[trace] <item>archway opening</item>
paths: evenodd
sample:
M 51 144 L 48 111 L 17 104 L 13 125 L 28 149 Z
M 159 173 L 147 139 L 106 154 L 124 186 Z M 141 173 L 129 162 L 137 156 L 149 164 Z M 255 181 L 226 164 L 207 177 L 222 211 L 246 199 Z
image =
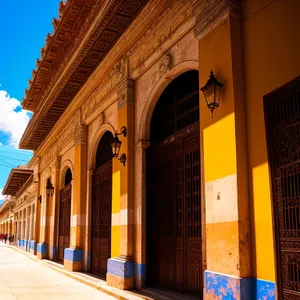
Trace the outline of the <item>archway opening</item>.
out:
M 150 128 L 150 146 L 147 150 L 147 182 L 146 186 L 147 192 L 146 215 L 147 247 L 147 286 L 166 288 L 176 290 L 180 292 L 201 295 L 202 291 L 202 262 L 201 219 L 200 159 L 199 106 L 198 71 L 188 71 L 175 79 L 169 84 L 160 97 L 156 105 L 152 116 Z
M 64 181 L 63 179 L 64 185 L 60 192 L 60 203 L 59 207 L 60 211 L 59 216 L 59 231 L 57 259 L 59 263 L 64 263 L 64 250 L 70 246 L 70 232 L 71 210 L 72 188 L 71 184 L 72 180 L 72 173 L 70 168 L 68 168 L 65 174 Z
M 107 130 L 103 135 L 98 145 L 96 156 L 95 170 L 93 174 L 92 203 L 92 215 L 91 238 L 91 268 L 93 273 L 105 276 L 107 271 L 107 261 L 111 256 L 111 224 L 112 202 L 112 153 L 111 142 L 114 136 Z

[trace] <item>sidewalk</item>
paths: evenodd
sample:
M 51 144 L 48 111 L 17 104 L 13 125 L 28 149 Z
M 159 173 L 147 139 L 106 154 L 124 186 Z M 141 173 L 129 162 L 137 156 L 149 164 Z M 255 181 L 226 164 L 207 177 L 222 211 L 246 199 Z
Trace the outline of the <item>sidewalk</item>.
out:
M 15 246 L 9 246 L 7 245 L 3 247 L 6 247 L 13 251 L 17 252 L 21 255 L 25 256 L 30 259 L 43 266 L 59 272 L 61 276 L 66 276 L 83 284 L 94 289 L 98 290 L 103 294 L 111 296 L 113 298 L 108 298 L 107 299 L 130 300 L 199 300 L 198 297 L 194 297 L 169 291 L 170 290 L 150 289 L 144 289 L 142 292 L 134 290 L 135 291 L 126 291 L 111 287 L 106 285 L 106 281 L 96 277 L 92 274 L 80 272 L 74 272 L 66 271 L 61 264 L 45 259 L 39 260 L 33 255 L 20 249 Z M 106 299 L 106 298 L 102 298 L 98 296 L 98 299 Z M 85 300 L 90 299 L 94 299 L 92 298 L 85 298 Z M 2 299 L 0 293 L 0 300 Z
M 0 299 L 7 300 L 17 299 L 22 300 L 29 299 L 27 300 L 68 299 L 84 299 L 86 300 L 93 299 L 114 300 L 115 298 L 91 287 L 81 283 L 71 278 L 59 273 L 32 259 L 26 255 L 14 250 L 11 246 L 0 244 Z

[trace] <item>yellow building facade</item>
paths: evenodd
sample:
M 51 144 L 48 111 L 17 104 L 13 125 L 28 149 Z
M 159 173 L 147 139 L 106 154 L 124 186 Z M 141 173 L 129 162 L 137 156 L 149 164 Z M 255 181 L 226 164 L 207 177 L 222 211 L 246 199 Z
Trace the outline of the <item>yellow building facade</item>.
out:
M 300 276 L 298 256 L 299 219 L 297 166 L 299 143 L 297 127 L 299 123 L 300 72 L 298 32 L 300 3 L 296 0 L 278 1 L 169 0 L 151 1 L 94 1 L 70 0 L 60 4 L 58 20 L 53 19 L 54 33 L 49 35 L 23 101 L 23 108 L 33 111 L 33 116 L 20 142 L 20 148 L 34 150 L 34 155 L 28 166 L 33 172 L 35 188 L 33 245 L 38 257 L 61 262 L 66 270 L 91 272 L 103 277 L 109 285 L 123 289 L 160 287 L 209 299 L 299 299 Z M 200 88 L 206 85 L 211 70 L 223 85 L 219 106 L 211 114 Z M 120 153 L 113 152 L 111 141 L 121 141 Z

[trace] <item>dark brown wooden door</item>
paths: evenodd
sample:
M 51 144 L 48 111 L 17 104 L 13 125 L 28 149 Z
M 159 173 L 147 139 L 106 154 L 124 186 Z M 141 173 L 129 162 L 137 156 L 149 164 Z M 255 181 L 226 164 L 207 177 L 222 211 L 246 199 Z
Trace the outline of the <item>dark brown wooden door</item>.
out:
M 63 263 L 64 259 L 64 249 L 69 247 L 70 239 L 70 228 L 71 206 L 71 183 L 61 190 L 60 197 L 60 205 L 59 226 L 59 235 L 58 256 L 58 262 Z
M 265 107 L 267 126 L 268 147 L 271 169 L 271 174 L 273 189 L 273 211 L 275 223 L 276 241 L 277 246 L 278 290 L 279 299 L 300 299 L 300 77 L 281 88 L 273 92 L 265 97 Z
M 92 211 L 92 272 L 105 275 L 107 271 L 107 261 L 111 256 L 111 220 L 112 198 L 112 160 L 99 167 L 94 173 L 93 178 L 93 188 Z
M 198 295 L 202 293 L 201 213 L 200 182 L 200 165 L 199 126 L 197 122 L 156 145 L 149 147 L 147 154 L 147 230 L 148 271 L 148 281 L 150 285 L 170 288 L 183 292 L 190 292 Z

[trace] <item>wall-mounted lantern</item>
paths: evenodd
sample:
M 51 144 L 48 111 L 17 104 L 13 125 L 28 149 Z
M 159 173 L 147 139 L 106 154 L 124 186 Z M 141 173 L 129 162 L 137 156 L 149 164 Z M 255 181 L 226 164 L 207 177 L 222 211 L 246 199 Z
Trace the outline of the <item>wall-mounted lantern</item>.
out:
M 123 165 L 125 166 L 126 160 L 126 154 L 124 153 L 119 157 L 120 150 L 121 148 L 122 142 L 119 140 L 118 135 L 123 135 L 125 138 L 127 135 L 127 130 L 125 126 L 122 126 L 120 130 L 120 133 L 115 132 L 115 136 L 111 143 L 112 151 L 112 153 L 113 157 L 118 158 Z
M 51 182 L 51 179 L 49 178 L 47 179 L 46 194 L 49 196 L 53 196 L 54 192 L 54 188 Z
M 213 72 L 211 70 L 209 78 L 206 84 L 200 89 L 203 93 L 208 107 L 212 114 L 212 116 L 214 111 L 220 104 L 220 100 L 223 84 L 218 81 L 215 76 Z

